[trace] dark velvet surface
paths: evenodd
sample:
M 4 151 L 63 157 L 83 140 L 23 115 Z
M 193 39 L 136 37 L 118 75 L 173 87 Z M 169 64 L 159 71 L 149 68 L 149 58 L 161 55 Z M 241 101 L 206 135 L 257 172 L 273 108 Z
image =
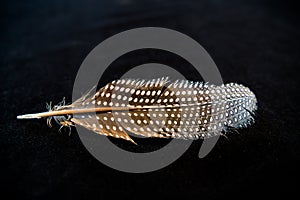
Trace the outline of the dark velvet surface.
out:
M 92 198 L 102 199 L 106 196 L 120 195 L 124 197 L 141 198 L 151 195 L 155 198 L 176 195 L 193 196 L 200 199 L 233 197 L 244 198 L 269 197 L 284 197 L 298 192 L 300 145 L 299 114 L 299 86 L 298 69 L 300 64 L 299 57 L 299 43 L 300 31 L 297 5 L 291 1 L 233 1 L 214 0 L 210 1 L 139 1 L 130 0 L 100 1 L 29 1 L 1 1 L 1 70 L 1 91 L 0 95 L 1 107 L 0 143 L 1 169 L 1 194 L 24 198 Z M 196 141 L 182 157 L 168 167 L 151 173 L 141 174 L 132 174 L 116 171 L 98 162 L 85 148 L 81 142 L 75 128 L 70 136 L 66 133 L 59 134 L 57 125 L 50 129 L 46 125 L 45 120 L 17 120 L 16 115 L 21 114 L 45 111 L 45 102 L 51 101 L 58 102 L 65 96 L 70 103 L 73 84 L 77 71 L 85 57 L 95 46 L 108 37 L 125 30 L 146 26 L 154 26 L 170 28 L 185 33 L 200 43 L 210 54 L 219 68 L 225 82 L 238 82 L 249 86 L 257 96 L 259 107 L 255 124 L 247 129 L 239 130 L 239 134 L 229 134 L 227 138 L 221 137 L 213 150 L 203 159 L 199 159 L 197 155 L 202 141 Z M 154 61 L 177 67 L 188 78 L 195 81 L 197 77 L 187 62 L 167 53 L 153 50 L 145 50 L 132 53 L 122 57 L 112 64 L 102 80 L 103 83 L 121 76 L 126 67 Z M 139 146 L 146 151 L 164 144 L 160 139 L 150 139 Z M 119 146 L 130 149 L 130 145 L 124 141 L 112 140 Z M 137 147 L 131 149 L 138 151 Z

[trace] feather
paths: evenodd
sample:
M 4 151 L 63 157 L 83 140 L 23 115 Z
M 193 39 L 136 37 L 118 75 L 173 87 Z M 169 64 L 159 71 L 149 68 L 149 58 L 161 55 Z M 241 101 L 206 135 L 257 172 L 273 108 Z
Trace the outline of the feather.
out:
M 134 143 L 128 132 L 145 137 L 170 138 L 195 139 L 212 137 L 226 131 L 226 127 L 240 128 L 245 127 L 254 122 L 253 114 L 257 108 L 257 101 L 253 92 L 248 88 L 242 85 L 234 83 L 225 84 L 218 86 L 211 84 L 199 82 L 186 81 L 186 80 L 171 82 L 166 78 L 161 78 L 157 79 L 149 80 L 126 79 L 116 80 L 99 89 L 95 94 L 88 92 L 70 105 L 65 105 L 64 101 L 52 108 L 48 106 L 49 111 L 41 113 L 23 115 L 16 117 L 20 119 L 39 118 L 48 117 L 48 124 L 51 124 L 51 119 L 54 119 L 59 125 L 69 127 L 76 124 L 102 135 L 125 139 Z

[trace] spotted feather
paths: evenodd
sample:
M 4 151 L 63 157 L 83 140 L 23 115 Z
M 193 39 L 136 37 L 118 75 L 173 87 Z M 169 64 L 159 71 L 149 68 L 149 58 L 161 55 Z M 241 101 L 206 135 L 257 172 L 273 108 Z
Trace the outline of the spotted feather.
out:
M 253 114 L 257 108 L 257 101 L 253 92 L 248 88 L 240 84 L 232 83 L 219 86 L 198 82 L 186 81 L 186 80 L 171 82 L 166 78 L 149 80 L 124 79 L 111 82 L 101 88 L 94 94 L 89 92 L 71 104 L 69 105 L 61 104 L 50 109 L 48 112 L 18 116 L 19 119 L 49 117 L 53 118 L 62 126 L 68 126 L 77 124 L 97 133 L 102 135 L 125 139 L 134 143 L 128 133 L 145 137 L 172 138 L 195 139 L 212 137 L 226 131 L 226 127 L 242 128 L 247 126 L 254 122 Z

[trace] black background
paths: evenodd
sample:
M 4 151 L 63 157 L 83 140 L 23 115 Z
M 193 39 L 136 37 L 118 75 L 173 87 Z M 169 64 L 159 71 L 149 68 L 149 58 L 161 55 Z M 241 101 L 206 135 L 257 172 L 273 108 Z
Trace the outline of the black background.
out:
M 0 96 L 1 114 L 0 124 L 1 194 L 25 198 L 92 198 L 102 199 L 106 196 L 120 195 L 124 197 L 143 198 L 153 195 L 155 197 L 180 195 L 193 196 L 200 199 L 233 197 L 244 198 L 269 197 L 285 197 L 298 192 L 299 170 L 299 108 L 298 104 L 299 84 L 298 72 L 299 64 L 299 13 L 297 5 L 293 1 L 266 0 L 240 1 L 236 0 L 188 1 L 146 1 L 142 0 L 84 1 L 21 1 L 1 1 L 1 70 L 1 91 Z M 155 26 L 169 28 L 185 33 L 200 43 L 210 54 L 219 68 L 225 82 L 238 82 L 249 86 L 258 98 L 257 122 L 251 127 L 239 131 L 240 134 L 229 134 L 228 139 L 221 137 L 212 152 L 202 160 L 197 157 L 201 141 L 195 142 L 184 155 L 168 167 L 155 172 L 143 174 L 130 174 L 116 171 L 102 164 L 90 155 L 81 142 L 74 128 L 70 137 L 67 133 L 59 134 L 57 125 L 51 129 L 47 127 L 44 120 L 15 120 L 18 114 L 45 111 L 45 102 L 51 101 L 58 102 L 65 96 L 70 103 L 73 84 L 77 71 L 85 57 L 96 45 L 110 36 L 125 30 L 145 26 Z M 103 78 L 103 83 L 121 76 L 126 67 L 154 61 L 176 66 L 183 71 L 186 77 L 192 80 L 199 78 L 189 67 L 187 63 L 165 52 L 146 50 L 130 54 L 117 60 Z M 164 142 L 150 138 L 140 146 L 146 150 Z M 113 140 L 126 147 L 126 142 Z

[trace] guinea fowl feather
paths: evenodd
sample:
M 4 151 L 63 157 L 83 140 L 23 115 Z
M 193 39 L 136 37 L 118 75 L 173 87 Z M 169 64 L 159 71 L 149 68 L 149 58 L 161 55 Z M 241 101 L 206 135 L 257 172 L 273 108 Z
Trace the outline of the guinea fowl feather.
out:
M 195 139 L 212 137 L 226 131 L 226 127 L 242 128 L 247 126 L 254 122 L 253 114 L 257 108 L 257 101 L 255 95 L 246 87 L 240 84 L 232 83 L 218 86 L 201 82 L 181 81 L 170 82 L 167 78 L 161 78 L 152 80 L 124 79 L 112 81 L 101 88 L 94 94 L 90 91 L 74 102 L 69 105 L 60 104 L 51 108 L 48 112 L 18 116 L 19 119 L 28 118 L 35 118 L 48 117 L 53 118 L 62 126 L 71 126 L 76 124 L 102 135 L 125 139 L 134 143 L 128 132 L 145 137 Z

